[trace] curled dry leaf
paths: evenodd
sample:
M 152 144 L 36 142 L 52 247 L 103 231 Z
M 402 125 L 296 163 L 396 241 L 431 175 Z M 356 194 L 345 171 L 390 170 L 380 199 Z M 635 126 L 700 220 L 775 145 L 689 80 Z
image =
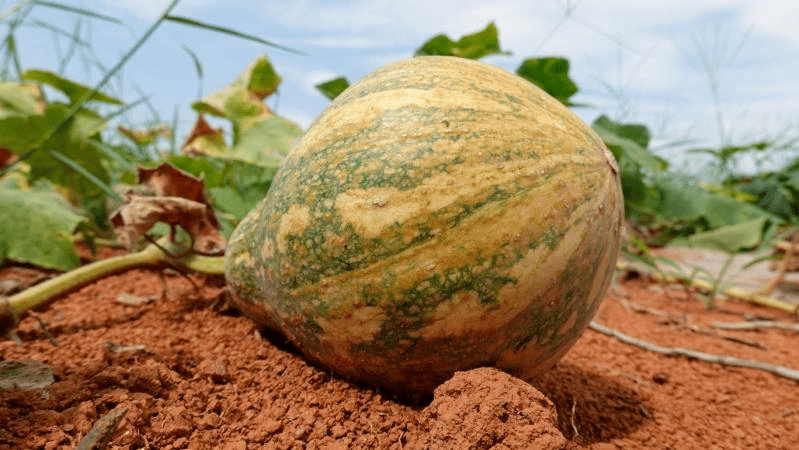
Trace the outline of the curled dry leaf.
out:
M 188 232 L 192 239 L 192 251 L 203 254 L 223 254 L 226 244 L 225 240 L 219 231 L 219 223 L 205 194 L 203 180 L 180 170 L 169 164 L 165 163 L 154 169 L 139 168 L 139 184 L 147 187 L 152 196 L 147 196 L 130 194 L 125 195 L 125 203 L 111 215 L 110 220 L 120 241 L 130 249 L 156 222 L 168 223 L 173 229 L 176 225 Z
M 181 152 L 188 155 L 212 153 L 223 153 L 227 146 L 225 142 L 222 128 L 213 128 L 204 118 L 204 114 L 199 114 L 198 118 L 191 133 L 186 140 L 181 148 Z

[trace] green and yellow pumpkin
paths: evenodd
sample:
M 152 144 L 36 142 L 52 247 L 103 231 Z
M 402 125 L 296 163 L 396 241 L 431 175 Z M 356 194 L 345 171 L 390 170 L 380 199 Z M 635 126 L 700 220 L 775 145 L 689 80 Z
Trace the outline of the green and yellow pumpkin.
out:
M 573 113 L 528 81 L 490 64 L 460 58 L 428 56 L 385 65 L 348 88 L 317 118 L 287 157 L 263 202 L 242 221 L 233 234 L 226 255 L 226 277 L 242 312 L 285 335 L 305 356 L 344 376 L 402 394 L 427 394 L 456 371 L 491 365 L 527 380 L 554 365 L 585 330 L 608 287 L 618 254 L 623 216 L 623 202 L 616 162 L 599 137 Z

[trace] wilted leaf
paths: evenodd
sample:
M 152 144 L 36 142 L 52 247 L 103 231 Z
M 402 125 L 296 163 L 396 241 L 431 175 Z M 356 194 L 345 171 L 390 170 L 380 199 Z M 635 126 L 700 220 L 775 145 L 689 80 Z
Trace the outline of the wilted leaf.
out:
M 339 77 L 316 85 L 315 88 L 318 90 L 329 99 L 332 100 L 342 93 L 348 86 L 349 88 L 349 83 L 346 77 Z
M 92 88 L 80 84 L 60 76 L 50 71 L 31 69 L 21 75 L 22 80 L 34 81 L 46 84 L 64 93 L 70 99 L 70 104 L 74 104 L 82 100 L 92 92 Z M 88 98 L 88 101 L 99 101 L 107 103 L 119 105 L 124 103 L 120 100 L 99 92 L 95 92 L 92 96 Z
M 177 225 L 187 231 L 192 238 L 192 249 L 196 252 L 203 254 L 221 254 L 225 247 L 225 240 L 218 231 L 216 220 L 210 207 L 202 203 L 178 197 L 150 197 L 132 196 L 127 199 L 127 203 L 112 214 L 110 220 L 120 241 L 129 248 L 133 247 L 140 237 L 152 228 L 158 222 L 165 223 L 173 227 Z
M 219 232 L 219 223 L 205 194 L 203 180 L 182 171 L 169 164 L 165 163 L 154 169 L 139 168 L 139 184 L 148 187 L 153 196 L 127 195 L 123 206 L 117 209 L 109 218 L 121 242 L 130 248 L 148 231 L 158 222 L 166 223 L 172 227 L 178 225 L 191 235 L 194 251 L 205 254 L 218 254 L 224 250 L 225 241 Z
M 9 150 L 0 146 L 0 169 L 6 166 L 15 160 L 16 156 Z
M 18 262 L 27 263 L 41 267 L 65 271 L 77 267 L 80 261 L 74 249 L 71 237 L 79 225 L 87 223 L 86 219 L 70 210 L 62 198 L 53 193 L 47 193 L 13 190 L 0 190 L 0 262 L 8 259 Z
M 546 58 L 533 58 L 524 60 L 516 71 L 518 75 L 534 84 L 565 105 L 573 105 L 568 99 L 578 91 L 576 84 L 569 78 L 569 62 L 566 58 L 548 57 Z
M 484 30 L 474 33 L 465 35 L 456 42 L 446 35 L 442 34 L 435 36 L 423 44 L 420 48 L 415 51 L 415 56 L 432 55 L 455 56 L 472 59 L 478 59 L 488 55 L 500 53 L 510 54 L 501 50 L 499 44 L 497 26 L 491 21 Z
M 204 182 L 202 178 L 198 178 L 167 163 L 164 163 L 153 169 L 139 167 L 138 171 L 139 184 L 148 186 L 156 197 L 179 197 L 203 204 L 210 209 L 212 208 L 205 194 L 204 187 Z M 211 221 L 215 226 L 217 223 L 212 211 L 211 210 L 210 216 Z
M 214 128 L 210 126 L 204 118 L 204 114 L 199 114 L 192 131 L 181 148 L 182 154 L 219 154 L 224 153 L 227 149 L 227 145 L 225 142 L 222 128 Z

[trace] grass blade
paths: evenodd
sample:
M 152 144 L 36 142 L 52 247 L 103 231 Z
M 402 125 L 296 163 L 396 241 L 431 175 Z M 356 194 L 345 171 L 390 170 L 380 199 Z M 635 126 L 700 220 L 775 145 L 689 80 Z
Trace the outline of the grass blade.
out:
M 36 5 L 59 9 L 77 14 L 110 22 L 122 25 L 123 23 L 121 20 L 85 9 L 48 1 L 33 0 Z
M 195 66 L 195 70 L 198 78 L 198 91 L 197 98 L 202 98 L 204 73 L 202 64 L 200 60 L 196 54 L 187 46 L 183 43 L 182 47 L 189 55 L 193 61 Z
M 179 16 L 173 16 L 171 15 L 166 17 L 166 19 L 174 22 L 209 30 L 223 33 L 249 40 L 280 49 L 289 52 L 305 56 L 308 56 L 304 52 L 277 44 L 252 35 L 246 34 L 227 28 L 213 25 L 201 22 L 191 19 Z
M 112 188 L 89 172 L 85 168 L 69 158 L 53 150 L 47 150 L 48 154 L 79 173 L 98 187 L 111 197 L 118 201 L 123 201 L 120 195 L 114 192 Z
M 3 66 L 1 79 L 5 81 L 8 79 L 8 71 L 9 59 L 16 72 L 16 77 L 18 80 L 21 76 L 22 72 L 21 64 L 17 50 L 16 41 L 13 34 L 9 34 L 6 40 L 6 53 L 7 51 L 6 59 Z
M 81 46 L 86 48 L 90 48 L 91 44 L 86 41 L 79 38 L 79 36 L 76 36 L 56 26 L 37 19 L 30 21 L 25 25 L 36 28 L 41 28 L 46 29 L 54 33 L 70 39 L 71 40 L 76 42 Z
M 18 2 L 4 11 L 0 13 L 0 22 L 4 22 L 10 17 L 14 15 L 23 8 L 29 4 L 33 3 L 36 0 L 23 0 Z
M 89 144 L 93 146 L 93 147 L 107 155 L 111 159 L 115 160 L 123 167 L 127 170 L 133 173 L 136 173 L 136 165 L 121 155 L 115 150 L 111 147 L 104 143 L 96 140 L 89 140 Z

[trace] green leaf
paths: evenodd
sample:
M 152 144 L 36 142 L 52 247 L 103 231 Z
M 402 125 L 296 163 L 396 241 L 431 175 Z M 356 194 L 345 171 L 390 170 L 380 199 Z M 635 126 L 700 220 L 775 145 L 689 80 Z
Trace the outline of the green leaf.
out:
M 199 113 L 208 113 L 220 117 L 227 117 L 226 105 L 231 97 L 236 97 L 240 100 L 245 100 L 262 110 L 262 99 L 272 93 L 277 88 L 281 81 L 280 77 L 274 70 L 266 55 L 259 55 L 246 69 L 242 71 L 232 83 L 220 90 L 215 92 L 192 104 L 192 108 Z M 257 97 L 253 98 L 249 93 L 254 93 Z
M 348 86 L 349 88 L 349 83 L 346 77 L 339 77 L 316 85 L 315 88 L 318 90 L 329 99 L 332 100 L 342 93 Z
M 236 190 L 229 186 L 225 186 L 208 189 L 208 193 L 214 205 L 218 208 L 233 215 L 238 220 L 243 219 L 254 206 L 245 201 L 242 197 Z M 264 197 L 267 192 L 264 192 Z
M 506 54 L 510 52 L 504 52 L 500 49 L 498 37 L 498 31 L 496 26 L 492 21 L 483 30 L 463 36 L 456 42 L 443 34 L 438 35 L 425 42 L 420 48 L 415 51 L 414 56 L 434 55 L 449 56 L 454 56 L 472 59 L 478 59 L 488 55 L 501 53 Z
M 690 221 L 705 220 L 711 229 L 737 224 L 760 218 L 767 217 L 772 220 L 779 221 L 779 218 L 751 204 L 725 196 L 714 194 L 706 190 L 693 186 L 678 185 L 666 180 L 661 180 L 656 184 L 661 193 L 661 200 L 656 209 L 658 213 L 665 217 Z
M 711 248 L 733 253 L 756 247 L 761 242 L 766 226 L 772 221 L 766 216 L 740 223 L 726 226 L 706 232 L 699 232 L 688 237 L 688 241 L 691 245 L 708 248 Z
M 251 163 L 266 168 L 275 168 L 279 167 L 297 139 L 303 134 L 302 129 L 293 122 L 278 116 L 271 116 L 256 122 L 242 134 L 238 143 L 232 147 L 223 155 L 216 155 L 225 158 L 231 158 Z
M 602 139 L 620 163 L 626 158 L 631 160 L 641 167 L 656 173 L 666 169 L 669 165 L 665 160 L 650 153 L 646 148 L 649 142 L 649 133 L 644 125 L 626 125 L 617 123 L 602 115 L 593 123 L 592 127 Z
M 26 116 L 42 113 L 38 98 L 30 88 L 30 86 L 26 88 L 15 82 L 9 82 L 5 83 L 0 83 L 0 120 L 10 116 Z
M 534 84 L 565 105 L 570 106 L 574 105 L 568 99 L 578 91 L 576 84 L 569 78 L 569 62 L 566 58 L 550 57 L 545 58 L 533 58 L 524 60 L 516 71 L 518 75 Z
M 11 115 L 0 119 L 0 146 L 8 149 L 15 153 L 20 154 L 29 150 L 38 144 L 51 129 L 59 124 L 64 120 L 66 113 L 66 106 L 58 104 L 49 104 L 42 114 L 20 115 Z
M 70 106 L 81 101 L 86 97 L 86 101 L 99 101 L 107 103 L 121 105 L 123 101 L 99 92 L 92 93 L 93 89 L 62 77 L 49 71 L 31 69 L 23 73 L 21 78 L 24 80 L 39 82 L 50 86 L 64 93 L 70 99 Z
M 108 186 L 110 178 L 104 166 L 101 162 L 105 160 L 105 155 L 88 143 L 106 124 L 95 112 L 85 109 L 81 109 L 59 129 L 43 147 L 45 151 L 38 151 L 31 154 L 27 161 L 30 167 L 31 180 L 44 178 L 71 190 L 76 201 L 101 194 L 104 189 L 97 184 Z M 45 116 L 48 121 L 60 121 L 68 112 L 64 104 L 49 104 Z M 63 163 L 68 160 L 82 167 L 84 171 L 91 174 L 93 178 L 88 178 L 69 165 Z M 56 152 L 65 158 L 56 159 L 49 152 Z M 49 124 L 45 122 L 39 131 L 46 130 Z
M 794 196 L 791 187 L 796 190 L 797 185 L 792 185 L 790 179 L 786 182 L 781 182 L 777 177 L 761 175 L 750 182 L 740 186 L 740 190 L 757 198 L 755 204 L 759 207 L 786 220 L 789 220 L 798 213 L 795 209 L 797 203 L 799 203 L 799 198 Z
M 196 27 L 203 29 L 230 35 L 259 43 L 280 49 L 289 52 L 302 55 L 306 55 L 304 52 L 280 45 L 249 34 L 242 33 L 225 27 L 222 27 L 205 23 L 184 17 L 172 15 L 167 15 L 165 19 L 173 22 Z
M 22 263 L 27 263 L 50 269 L 67 270 L 77 267 L 80 262 L 72 243 L 71 237 L 80 224 L 87 222 L 85 218 L 71 211 L 59 196 L 53 193 L 9 190 L 0 190 L 0 263 L 7 259 Z

